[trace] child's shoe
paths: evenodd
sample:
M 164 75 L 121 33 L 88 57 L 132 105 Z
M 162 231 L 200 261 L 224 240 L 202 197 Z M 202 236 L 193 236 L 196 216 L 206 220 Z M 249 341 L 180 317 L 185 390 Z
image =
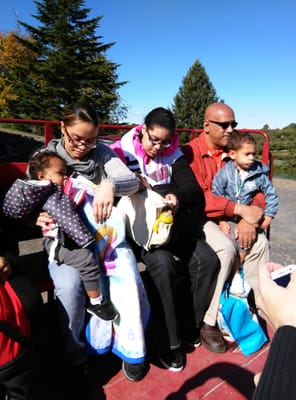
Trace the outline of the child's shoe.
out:
M 111 321 L 115 320 L 118 316 L 118 313 L 112 304 L 112 303 L 104 299 L 100 304 L 96 304 L 94 305 L 90 303 L 88 304 L 87 311 L 91 314 L 98 317 L 99 318 L 106 321 Z

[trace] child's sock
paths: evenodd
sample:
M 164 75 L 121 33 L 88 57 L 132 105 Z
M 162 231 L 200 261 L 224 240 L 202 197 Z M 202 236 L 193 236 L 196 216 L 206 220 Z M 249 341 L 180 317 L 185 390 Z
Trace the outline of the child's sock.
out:
M 101 293 L 101 295 L 95 298 L 90 298 L 90 303 L 93 305 L 101 304 L 103 300 L 103 296 Z

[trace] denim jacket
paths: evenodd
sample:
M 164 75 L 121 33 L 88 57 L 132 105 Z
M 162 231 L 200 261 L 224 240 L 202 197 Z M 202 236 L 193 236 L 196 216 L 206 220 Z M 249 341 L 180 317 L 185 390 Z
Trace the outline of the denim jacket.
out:
M 276 215 L 278 208 L 278 196 L 275 187 L 269 179 L 268 176 L 269 167 L 256 160 L 249 170 L 247 175 L 242 182 L 237 169 L 232 160 L 230 160 L 225 165 L 214 177 L 212 187 L 213 194 L 219 196 L 223 196 L 239 204 L 250 205 L 252 200 L 256 193 L 261 192 L 265 195 L 265 200 L 266 204 L 265 206 L 264 215 L 273 217 Z

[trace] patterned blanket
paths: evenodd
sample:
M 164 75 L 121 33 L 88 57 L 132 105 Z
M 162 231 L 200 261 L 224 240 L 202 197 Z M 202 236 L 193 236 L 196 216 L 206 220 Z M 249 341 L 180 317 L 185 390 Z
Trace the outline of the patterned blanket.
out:
M 119 318 L 112 322 L 102 320 L 94 316 L 89 316 L 86 327 L 86 336 L 89 354 L 102 354 L 111 351 L 128 363 L 139 363 L 145 360 L 146 349 L 144 331 L 148 324 L 150 317 L 150 308 L 146 293 L 133 252 L 126 241 L 125 224 L 124 214 L 114 207 L 111 215 L 104 224 L 99 224 L 94 221 L 92 210 L 92 204 L 95 189 L 91 183 L 79 176 L 73 179 L 73 187 L 79 189 L 86 189 L 87 193 L 80 212 L 84 221 L 96 239 L 93 245 L 94 252 L 101 265 L 103 265 L 105 272 L 101 279 L 100 286 L 104 295 L 109 297 L 119 313 Z

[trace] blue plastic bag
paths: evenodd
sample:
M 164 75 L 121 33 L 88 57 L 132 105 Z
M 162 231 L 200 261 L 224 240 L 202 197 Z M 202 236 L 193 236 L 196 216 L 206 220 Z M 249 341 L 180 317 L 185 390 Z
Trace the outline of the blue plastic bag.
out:
M 233 296 L 228 293 L 228 286 L 222 292 L 220 300 L 220 315 L 222 318 L 224 327 L 228 327 L 230 333 L 233 338 L 239 347 L 243 354 L 247 356 L 259 350 L 268 340 L 258 321 L 257 317 L 250 309 L 247 299 Z

